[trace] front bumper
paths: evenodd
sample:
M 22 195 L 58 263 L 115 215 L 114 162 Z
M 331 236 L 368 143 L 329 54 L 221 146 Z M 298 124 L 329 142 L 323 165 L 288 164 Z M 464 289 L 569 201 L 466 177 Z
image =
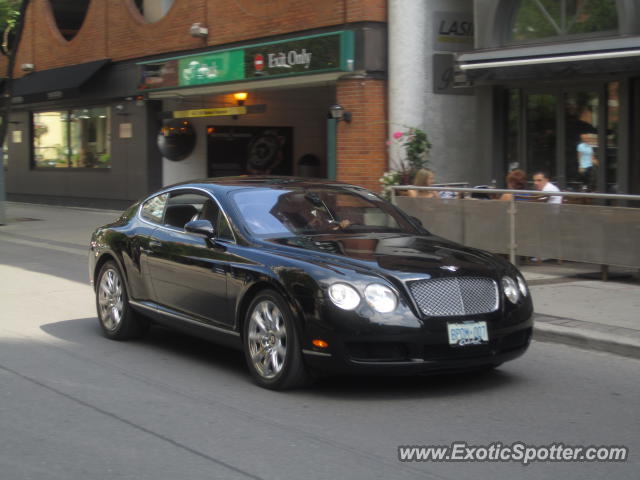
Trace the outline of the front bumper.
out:
M 331 373 L 372 374 L 381 374 L 396 375 L 468 370 L 498 365 L 521 356 L 529 348 L 532 332 L 532 325 L 523 329 L 490 340 L 488 344 L 479 346 L 452 347 L 446 344 L 417 343 L 414 337 L 411 342 L 368 342 L 377 347 L 383 344 L 387 344 L 386 352 L 394 350 L 401 353 L 407 351 L 414 355 L 386 359 L 373 357 L 365 358 L 352 355 L 353 351 L 346 342 L 342 348 L 334 348 L 331 353 L 321 352 L 307 349 L 303 350 L 305 362 L 312 369 Z
M 530 345 L 533 328 L 533 311 L 531 300 L 507 309 L 502 304 L 500 310 L 489 314 L 476 316 L 471 320 L 481 320 L 487 323 L 490 341 L 481 345 L 454 346 L 449 344 L 447 324 L 463 322 L 471 319 L 459 317 L 420 319 L 407 307 L 392 325 L 382 323 L 380 318 L 364 317 L 353 312 L 325 312 L 332 320 L 329 328 L 319 328 L 321 323 L 312 322 L 307 324 L 307 338 L 302 350 L 305 362 L 311 369 L 333 373 L 360 374 L 384 374 L 395 375 L 464 370 L 495 366 L 518 357 L 524 353 Z M 315 338 L 324 339 L 330 346 L 325 349 L 314 348 L 310 340 Z

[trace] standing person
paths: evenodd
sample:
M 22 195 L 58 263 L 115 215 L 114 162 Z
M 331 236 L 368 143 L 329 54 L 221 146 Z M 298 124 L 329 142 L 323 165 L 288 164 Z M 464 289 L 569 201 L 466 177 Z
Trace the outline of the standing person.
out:
M 431 170 L 423 168 L 417 171 L 414 178 L 413 185 L 418 186 L 432 186 L 435 176 Z M 433 198 L 440 198 L 438 192 L 434 191 L 416 190 L 412 189 L 408 191 L 408 197 Z
M 589 142 L 590 135 L 585 133 L 580 135 L 581 141 L 577 146 L 578 171 L 582 179 L 584 185 L 589 188 L 593 188 L 595 181 L 595 169 L 598 164 L 598 160 L 595 155 L 593 146 Z
M 541 171 L 534 174 L 533 177 L 534 185 L 537 190 L 545 192 L 558 192 L 560 191 L 558 187 L 549 181 L 549 177 L 546 173 Z M 562 196 L 550 195 L 546 203 L 558 204 L 562 203 Z

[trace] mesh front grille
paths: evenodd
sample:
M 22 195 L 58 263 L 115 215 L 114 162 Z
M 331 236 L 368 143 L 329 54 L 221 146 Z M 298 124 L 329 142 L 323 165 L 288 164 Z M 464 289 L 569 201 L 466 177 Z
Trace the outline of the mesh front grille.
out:
M 439 278 L 409 282 L 410 291 L 422 313 L 428 316 L 455 316 L 481 314 L 495 311 L 498 307 L 498 290 L 496 282 L 490 278 L 474 277 L 453 277 L 449 278 Z

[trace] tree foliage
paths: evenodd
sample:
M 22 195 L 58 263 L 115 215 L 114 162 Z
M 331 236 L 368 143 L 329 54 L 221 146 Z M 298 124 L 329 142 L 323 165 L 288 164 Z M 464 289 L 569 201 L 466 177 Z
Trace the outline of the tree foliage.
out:
M 16 22 L 19 15 L 20 0 L 0 0 L 0 31 L 4 32 L 7 26 L 14 27 Z

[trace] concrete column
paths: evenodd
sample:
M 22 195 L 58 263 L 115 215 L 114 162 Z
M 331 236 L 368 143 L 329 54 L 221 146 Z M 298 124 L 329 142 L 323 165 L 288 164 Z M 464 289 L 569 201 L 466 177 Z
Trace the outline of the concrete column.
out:
M 389 70 L 389 117 L 388 138 L 392 137 L 393 132 L 412 127 L 424 128 L 424 107 L 422 99 L 426 88 L 427 72 L 427 63 L 424 53 L 424 45 L 426 41 L 427 4 L 431 2 L 410 0 L 388 0 Z M 403 157 L 401 150 L 397 148 L 396 144 L 392 143 L 389 148 L 389 169 L 396 169 L 400 167 L 399 162 Z
M 479 178 L 477 161 L 475 157 L 476 121 L 476 101 L 474 95 L 467 95 L 434 93 L 433 69 L 434 53 L 448 53 L 437 49 L 437 18 L 447 18 L 448 14 L 463 13 L 471 15 L 473 11 L 473 0 L 437 0 L 421 1 L 389 0 L 389 135 L 404 127 L 417 127 L 425 130 L 432 145 L 429 167 L 436 173 L 436 182 L 463 182 L 477 183 L 489 180 Z M 390 168 L 397 168 L 397 160 L 402 152 L 394 151 L 392 143 L 390 154 Z

